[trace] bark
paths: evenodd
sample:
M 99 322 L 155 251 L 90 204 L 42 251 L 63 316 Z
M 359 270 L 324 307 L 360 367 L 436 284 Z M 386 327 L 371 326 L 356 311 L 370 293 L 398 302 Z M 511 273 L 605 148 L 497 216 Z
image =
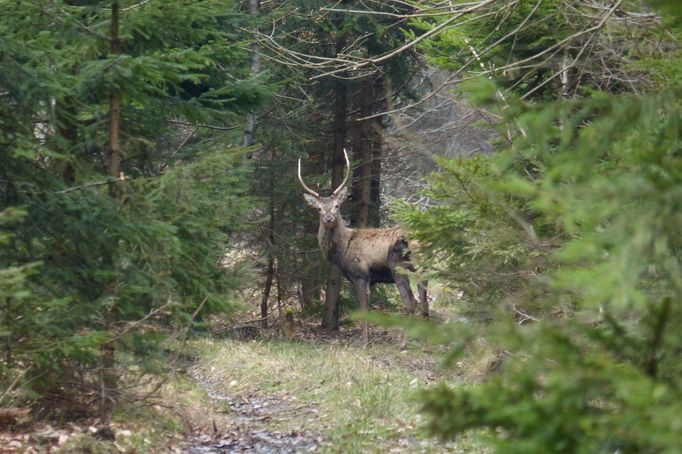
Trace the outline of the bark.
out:
M 242 142 L 244 147 L 252 146 L 255 141 L 255 137 L 257 125 L 257 117 L 255 112 L 249 112 L 246 117 L 246 125 Z M 251 59 L 251 76 L 254 77 L 260 73 L 260 55 L 252 48 Z M 249 0 L 248 9 L 250 14 L 254 17 L 258 14 L 258 10 L 260 6 L 260 0 Z
M 116 403 L 119 394 L 117 373 L 115 369 L 116 363 L 116 340 L 112 339 L 101 345 L 100 352 L 101 357 L 99 380 L 100 393 L 99 400 L 99 412 L 101 418 L 106 418 Z M 109 153 L 108 174 L 116 179 L 120 173 L 120 129 L 121 125 L 120 116 L 120 95 L 113 89 L 109 98 L 109 110 L 108 149 Z M 119 36 L 119 23 L 120 5 L 118 1 L 112 1 L 111 30 L 111 55 L 121 54 L 121 48 Z M 108 332 L 112 332 L 113 320 L 113 306 L 104 313 L 104 327 Z M 113 184 L 110 188 L 114 197 L 116 193 Z
M 275 268 L 275 273 L 277 296 L 277 306 L 279 319 L 281 320 L 283 317 L 282 305 L 284 297 L 284 285 L 282 281 L 282 277 L 279 271 L 280 271 L 279 265 L 282 261 L 277 257 Z
M 5 344 L 4 361 L 7 368 L 9 371 L 14 366 L 13 361 L 13 334 L 11 330 L 5 336 Z M 9 327 L 12 326 L 12 314 L 13 310 L 12 299 L 11 297 L 5 297 L 5 315 L 4 319 L 5 326 Z
M 332 187 L 337 188 L 342 181 L 345 162 L 343 150 L 345 146 L 347 128 L 346 124 L 347 112 L 347 89 L 342 79 L 337 79 L 334 91 L 334 141 L 332 159 Z M 343 275 L 338 266 L 331 263 L 326 287 L 325 300 L 325 310 L 322 321 L 322 329 L 329 331 L 339 331 L 340 297 Z M 337 31 L 335 55 L 341 54 L 346 44 L 346 37 L 340 33 L 344 19 L 343 15 L 337 15 L 334 19 L 335 27 Z M 349 0 L 342 0 L 341 5 L 347 4 Z
M 359 138 L 355 155 L 358 164 L 356 176 L 354 183 L 355 218 L 354 227 L 368 227 L 371 199 L 370 201 L 371 189 L 372 155 L 372 119 L 361 121 L 359 127 Z M 360 111 L 360 117 L 363 118 L 371 115 L 373 98 L 372 91 L 372 78 L 363 79 L 360 98 L 361 102 Z
M 273 282 L 274 274 L 274 257 L 271 253 L 268 257 L 266 275 L 266 279 L 260 306 L 261 316 L 261 326 L 264 328 L 268 328 L 268 303 L 271 290 Z
M 320 268 L 317 261 L 311 264 L 305 254 L 301 250 L 301 255 L 297 260 L 301 272 L 298 274 L 299 278 L 299 304 L 303 310 L 307 310 L 317 302 L 321 300 L 322 286 Z M 317 237 L 319 225 L 318 218 L 310 216 L 303 226 L 303 234 L 309 237 Z M 324 146 L 320 146 L 315 148 L 321 150 L 322 158 L 324 158 Z M 317 159 L 317 162 L 323 164 L 327 160 L 323 159 Z M 320 168 L 320 173 L 324 172 Z
M 119 139 L 120 135 L 120 94 L 113 89 L 109 97 L 109 128 L 108 132 L 109 146 L 109 157 L 108 174 L 116 179 L 120 175 L 120 143 Z M 119 10 L 120 6 L 118 1 L 112 3 L 111 31 L 111 55 L 116 55 L 121 53 L 121 48 L 119 34 Z
M 565 49 L 563 55 L 560 67 L 561 97 L 565 99 L 569 98 L 570 78 L 571 59 L 568 49 Z
M 267 255 L 267 263 L 265 281 L 260 305 L 261 321 L 262 328 L 268 328 L 269 304 L 269 300 L 275 274 L 275 254 L 274 250 L 275 242 L 274 236 L 275 220 L 274 177 L 270 179 L 269 194 L 270 198 L 269 205 L 269 217 Z M 245 148 L 254 145 L 257 125 L 257 117 L 254 111 L 246 114 L 246 126 L 244 132 L 242 144 Z M 252 78 L 260 73 L 260 58 L 258 53 L 252 48 L 250 69 Z M 259 0 L 249 0 L 248 5 L 248 10 L 251 16 L 255 17 L 258 13 L 260 2 Z M 274 163 L 276 156 L 273 148 L 271 163 Z
M 276 221 L 275 198 L 274 189 L 275 191 L 275 184 L 274 177 L 269 179 L 269 187 L 268 189 L 270 198 L 269 203 L 268 243 L 267 246 L 268 261 L 266 273 L 266 279 L 260 306 L 261 312 L 261 323 L 263 328 L 268 328 L 268 302 L 275 272 L 275 233 Z M 273 148 L 271 154 L 271 164 L 274 164 L 277 157 L 275 149 Z
M 120 99 L 118 94 L 112 93 L 110 97 L 109 137 L 109 159 L 108 174 L 113 177 L 117 178 L 120 174 L 120 147 L 119 143 L 120 129 Z
M 337 81 L 335 88 L 334 97 L 334 144 L 332 164 L 332 187 L 337 188 L 342 181 L 343 169 L 345 162 L 343 151 L 345 145 L 346 129 L 347 93 L 345 84 L 341 81 Z M 339 328 L 340 296 L 340 292 L 342 284 L 342 272 L 338 266 L 331 264 L 326 287 L 325 306 L 325 312 L 322 321 L 322 329 L 329 331 L 337 331 Z
M 99 413 L 101 418 L 106 419 L 111 411 L 114 407 L 117 401 L 119 392 L 118 383 L 118 377 L 115 369 L 116 363 L 116 349 L 115 340 L 111 340 L 102 345 L 100 352 L 101 356 L 100 373 L 100 378 L 99 382 L 100 386 Z
M 301 287 L 300 300 L 301 309 L 305 310 L 311 307 L 317 299 L 318 301 L 320 297 L 320 287 L 314 278 L 313 270 L 309 270 L 301 277 L 300 284 Z
M 337 265 L 331 264 L 326 287 L 325 306 L 325 312 L 323 318 L 321 328 L 327 331 L 339 331 L 340 300 L 340 292 L 342 285 L 342 281 L 343 277 L 340 269 Z
M 299 281 L 299 289 L 298 300 L 302 310 L 310 308 L 316 301 L 320 301 L 322 293 L 322 284 L 320 281 L 319 264 L 315 262 L 312 266 L 302 252 L 301 256 L 297 259 L 301 270 Z M 319 227 L 319 222 L 311 217 L 303 226 L 303 230 L 306 235 L 317 237 L 317 231 Z M 324 158 L 324 143 L 315 148 L 321 150 L 322 158 Z M 318 162 L 324 163 L 326 159 L 319 159 Z M 319 173 L 324 173 L 324 169 L 319 169 Z
M 75 100 L 68 96 L 55 102 L 55 107 L 57 126 L 57 134 L 60 140 L 57 144 L 56 149 L 65 154 L 69 154 L 73 153 L 71 148 L 77 140 L 77 129 L 74 124 L 73 120 L 77 114 L 75 106 Z M 67 162 L 62 172 L 62 177 L 65 184 L 69 186 L 73 185 L 76 180 L 75 168 L 71 162 Z
M 377 117 L 372 120 L 371 130 L 372 144 L 372 156 L 370 194 L 370 208 L 368 221 L 370 226 L 376 227 L 380 226 L 381 190 L 382 160 L 383 158 L 383 134 L 384 130 L 383 121 L 383 117 Z M 382 76 L 375 80 L 373 94 L 373 112 L 377 112 L 386 110 L 385 101 L 385 89 Z

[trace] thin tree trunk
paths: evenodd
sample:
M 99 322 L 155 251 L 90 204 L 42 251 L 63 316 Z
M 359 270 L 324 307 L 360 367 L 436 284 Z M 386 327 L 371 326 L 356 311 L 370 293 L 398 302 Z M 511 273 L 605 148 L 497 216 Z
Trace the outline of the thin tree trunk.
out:
M 109 99 L 109 148 L 109 157 L 108 174 L 116 179 L 120 173 L 120 145 L 119 141 L 120 133 L 120 97 L 118 92 L 112 90 Z M 119 34 L 119 8 L 120 6 L 118 1 L 112 1 L 111 32 L 111 55 L 117 55 L 121 53 L 121 48 Z
M 315 302 L 320 301 L 322 285 L 319 270 L 319 264 L 315 262 L 313 266 L 309 266 L 308 260 L 302 251 L 301 256 L 297 259 L 299 264 L 300 273 L 299 274 L 299 283 L 300 287 L 299 298 L 299 302 L 301 309 L 306 310 L 310 308 Z M 319 225 L 317 218 L 310 217 L 308 221 L 303 226 L 303 233 L 304 235 L 316 238 L 318 233 Z M 319 148 L 324 156 L 324 147 L 320 146 Z M 321 159 L 320 162 L 324 164 L 325 159 Z
M 62 143 L 66 144 L 65 146 L 58 142 L 55 148 L 60 152 L 67 154 L 72 153 L 71 146 L 77 141 L 77 130 L 73 121 L 77 114 L 75 107 L 75 101 L 72 97 L 68 96 L 55 102 L 55 110 L 57 125 L 57 134 Z M 69 186 L 74 185 L 76 178 L 75 168 L 71 162 L 67 162 L 62 172 L 62 178 L 65 184 Z
M 312 271 L 306 271 L 300 279 L 300 301 L 301 309 L 305 310 L 311 307 L 314 303 L 314 301 L 319 299 L 320 295 L 320 287 L 314 278 L 313 279 Z
M 334 90 L 334 140 L 331 171 L 332 177 L 332 187 L 337 188 L 341 182 L 345 163 L 344 150 L 346 139 L 347 89 L 343 80 L 337 80 Z M 329 331 L 338 331 L 339 327 L 340 301 L 340 293 L 343 279 L 341 269 L 337 266 L 331 263 L 326 287 L 325 300 L 325 310 L 322 321 L 322 329 Z M 346 43 L 346 37 L 340 32 L 344 19 L 343 15 L 338 15 L 333 19 L 337 31 L 335 55 L 342 53 Z M 342 0 L 341 4 L 347 4 L 349 0 Z
M 376 227 L 380 226 L 381 190 L 382 160 L 383 158 L 383 117 L 377 117 L 372 120 L 371 130 L 372 144 L 372 154 L 370 200 L 370 209 L 368 221 L 368 225 Z M 373 112 L 382 111 L 386 110 L 385 101 L 385 89 L 383 81 L 383 77 L 379 76 L 374 82 L 373 95 Z
M 321 328 L 327 331 L 339 331 L 340 300 L 340 292 L 342 285 L 342 278 L 343 278 L 341 270 L 338 266 L 331 264 L 326 286 L 325 305 L 325 312 L 323 318 Z
M 261 309 L 261 323 L 263 328 L 268 328 L 268 303 L 275 271 L 275 232 L 276 222 L 275 199 L 275 181 L 274 175 L 270 178 L 268 191 L 270 197 L 269 204 L 268 242 L 267 248 L 268 261 L 266 277 L 260 309 Z M 275 148 L 272 148 L 271 155 L 271 166 L 274 166 L 276 159 L 276 153 Z
M 280 320 L 283 320 L 282 304 L 284 296 L 284 292 L 281 273 L 280 272 L 280 261 L 278 257 L 275 266 L 275 273 L 274 273 L 276 281 L 277 298 L 277 302 L 278 316 Z
M 571 58 L 568 49 L 565 49 L 563 55 L 560 67 L 560 77 L 559 77 L 561 85 L 561 97 L 565 99 L 569 97 L 570 79 Z
M 261 326 L 264 328 L 268 328 L 268 302 L 272 286 L 274 275 L 274 254 L 269 254 L 268 258 L 266 274 L 266 279 L 263 292 L 260 306 L 261 318 Z
M 268 328 L 269 299 L 274 278 L 275 272 L 274 236 L 275 218 L 274 183 L 274 176 L 270 179 L 269 194 L 270 198 L 269 205 L 269 217 L 267 262 L 266 275 L 260 307 L 261 319 L 261 327 Z M 255 141 L 257 122 L 257 117 L 254 111 L 246 114 L 246 125 L 243 137 L 242 144 L 245 147 L 253 145 Z M 253 49 L 251 55 L 251 74 L 254 78 L 260 71 L 260 58 L 258 53 Z M 260 0 L 249 0 L 248 9 L 251 16 L 255 18 L 257 16 L 260 5 Z M 275 157 L 275 152 L 273 148 L 271 163 L 274 163 Z
M 10 327 L 13 326 L 12 319 L 12 297 L 5 297 L 5 318 L 4 322 L 8 332 L 5 336 L 5 365 L 9 371 L 13 366 L 13 358 L 12 354 L 13 344 L 13 333 Z
M 118 400 L 118 378 L 115 370 L 116 358 L 116 348 L 115 341 L 111 340 L 103 344 L 101 348 L 100 383 L 100 387 L 99 414 L 102 419 L 106 419 Z
M 99 409 L 100 417 L 106 418 L 116 403 L 118 396 L 118 379 L 115 368 L 116 364 L 116 341 L 113 339 L 108 341 L 101 346 L 100 383 Z M 109 114 L 108 149 L 109 153 L 108 174 L 116 179 L 120 173 L 120 129 L 121 125 L 120 116 L 120 95 L 112 89 L 109 99 Z M 111 30 L 111 55 L 117 55 L 121 53 L 121 48 L 119 36 L 119 23 L 120 5 L 118 1 L 112 1 Z M 113 306 L 104 313 L 104 329 L 111 333 L 113 323 Z M 115 189 L 111 186 L 112 194 L 115 195 Z
M 359 126 L 359 133 L 358 148 L 355 154 L 358 162 L 357 177 L 355 184 L 355 227 L 367 227 L 369 219 L 370 207 L 372 159 L 372 120 L 368 119 L 361 122 Z M 370 116 L 372 112 L 372 78 L 367 78 L 362 81 L 360 114 L 361 118 Z
M 334 146 L 332 164 L 332 187 L 336 188 L 342 181 L 343 167 L 345 163 L 343 151 L 345 145 L 346 129 L 347 93 L 345 84 L 341 81 L 337 81 L 335 89 L 334 136 Z M 322 321 L 322 328 L 328 331 L 337 331 L 339 327 L 340 299 L 340 292 L 342 284 L 342 272 L 338 266 L 331 264 L 326 287 L 325 306 L 325 312 Z
M 246 126 L 242 142 L 244 147 L 252 146 L 255 141 L 255 137 L 257 125 L 257 117 L 255 112 L 249 112 L 246 117 Z M 251 59 L 251 74 L 253 78 L 260 73 L 260 55 L 252 48 Z M 248 9 L 251 16 L 255 18 L 257 16 L 260 5 L 260 0 L 249 0 Z

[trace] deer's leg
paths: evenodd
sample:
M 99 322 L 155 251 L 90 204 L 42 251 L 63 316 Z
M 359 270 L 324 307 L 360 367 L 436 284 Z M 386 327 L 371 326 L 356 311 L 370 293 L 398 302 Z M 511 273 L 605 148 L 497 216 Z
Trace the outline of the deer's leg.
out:
M 406 313 L 409 315 L 415 314 L 414 313 L 416 305 L 416 301 L 410 286 L 409 280 L 407 276 L 396 273 L 394 273 L 394 280 L 397 287 L 405 303 L 406 309 Z
M 422 315 L 425 319 L 429 317 L 429 307 L 427 291 L 427 281 L 425 280 L 417 283 L 418 289 L 419 297 L 422 307 Z
M 370 293 L 370 289 L 369 280 L 362 279 L 355 282 L 358 293 L 360 304 L 361 311 L 366 315 L 369 309 Z M 368 326 L 367 320 L 363 320 L 361 325 L 362 333 L 362 343 L 364 347 L 367 347 L 369 343 Z

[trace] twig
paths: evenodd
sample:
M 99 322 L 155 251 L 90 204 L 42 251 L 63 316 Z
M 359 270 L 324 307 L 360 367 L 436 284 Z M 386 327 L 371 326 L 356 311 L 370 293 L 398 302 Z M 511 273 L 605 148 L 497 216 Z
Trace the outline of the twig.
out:
M 21 379 L 31 368 L 31 366 L 29 366 L 20 373 L 0 397 L 0 403 L 2 403 L 6 397 Z
M 192 123 L 180 120 L 169 119 L 167 122 L 173 124 L 178 124 L 186 126 L 191 126 L 197 128 L 205 128 L 224 131 L 228 131 L 236 129 L 245 126 L 245 123 L 233 126 L 227 127 L 218 126 L 214 125 Z
M 437 26 L 402 46 L 377 58 L 367 59 L 365 61 L 354 64 L 352 69 L 356 70 L 374 64 L 381 63 L 405 51 L 414 47 L 426 38 L 436 35 L 455 21 L 466 14 L 471 13 L 483 8 L 488 5 L 494 3 L 495 0 L 484 0 L 473 6 L 460 11 Z M 347 70 L 347 67 L 343 67 L 321 74 L 311 77 L 311 79 L 316 79 L 336 74 Z
M 126 12 L 142 6 L 150 2 L 152 0 L 144 0 L 138 3 L 122 9 L 121 11 L 124 12 Z
M 519 320 L 518 324 L 521 325 L 529 320 L 536 321 L 534 322 L 538 322 L 541 320 L 537 318 L 532 316 L 521 310 L 517 309 L 515 304 L 513 304 L 512 307 L 515 312 L 523 317 L 523 319 Z
M 124 172 L 120 172 L 119 177 L 115 178 L 110 177 L 105 180 L 83 184 L 84 185 L 75 186 L 62 190 L 54 192 L 58 194 L 66 193 L 74 191 L 86 189 L 92 187 L 100 186 L 109 184 L 118 181 L 124 181 L 126 180 Z
M 128 325 L 122 330 L 116 334 L 115 339 L 122 337 L 126 333 L 132 330 L 143 323 L 150 318 L 173 304 L 172 300 L 169 298 L 167 302 L 163 305 L 157 308 L 153 308 L 148 314 L 141 319 L 134 322 Z

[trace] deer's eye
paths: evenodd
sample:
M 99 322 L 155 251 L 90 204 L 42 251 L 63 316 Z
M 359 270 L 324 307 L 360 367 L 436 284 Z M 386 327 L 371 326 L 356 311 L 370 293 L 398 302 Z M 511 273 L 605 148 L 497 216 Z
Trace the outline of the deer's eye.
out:
M 340 205 L 336 204 L 335 203 L 334 208 L 338 208 L 339 206 Z

